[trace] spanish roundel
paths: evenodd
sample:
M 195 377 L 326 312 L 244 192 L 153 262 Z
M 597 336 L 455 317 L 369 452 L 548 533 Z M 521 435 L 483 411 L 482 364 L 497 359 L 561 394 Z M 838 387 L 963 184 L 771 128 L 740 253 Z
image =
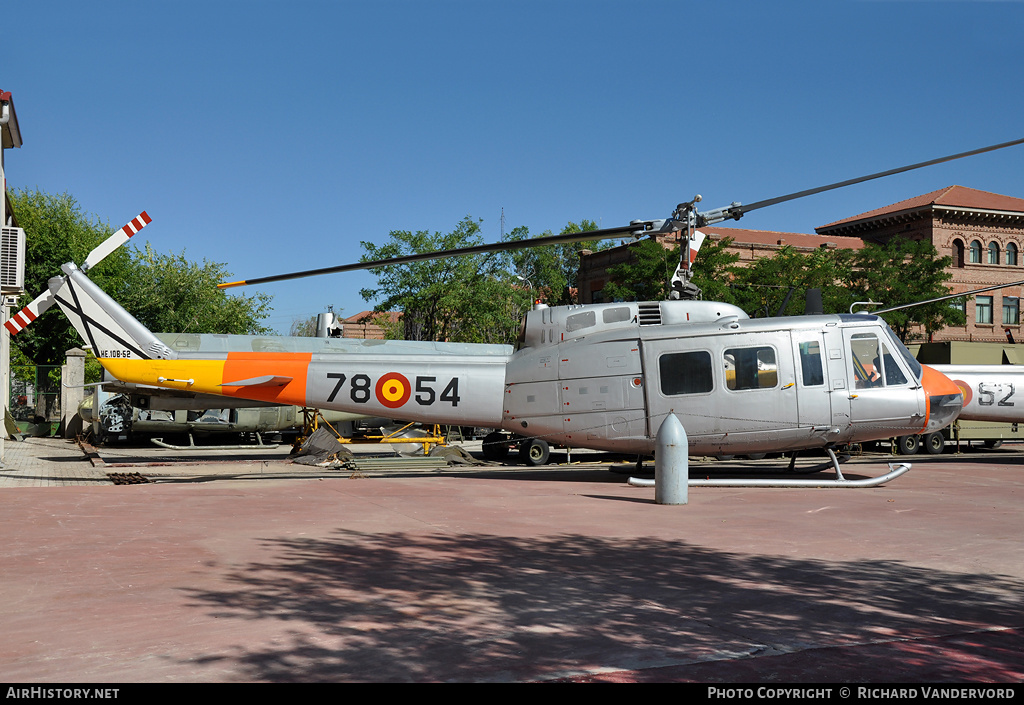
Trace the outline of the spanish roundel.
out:
M 972 399 L 972 393 L 970 385 L 961 380 L 953 380 L 954 382 L 959 388 L 963 395 L 963 407 L 966 408 Z
M 407 402 L 411 394 L 411 387 L 407 378 L 400 373 L 389 373 L 380 377 L 375 387 L 375 394 L 378 401 L 384 406 L 392 409 L 400 407 Z

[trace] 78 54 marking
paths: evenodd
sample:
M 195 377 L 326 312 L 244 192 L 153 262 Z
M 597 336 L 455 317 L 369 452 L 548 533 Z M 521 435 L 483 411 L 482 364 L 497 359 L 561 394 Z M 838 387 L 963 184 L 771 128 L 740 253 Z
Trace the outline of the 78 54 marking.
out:
M 415 376 L 413 385 L 403 374 L 392 372 L 380 376 L 375 383 L 369 375 L 361 373 L 353 375 L 350 379 L 345 373 L 326 373 L 327 379 L 336 381 L 327 399 L 328 403 L 333 402 L 342 391 L 344 386 L 348 383 L 348 395 L 352 402 L 359 404 L 368 403 L 373 397 L 386 408 L 399 408 L 412 398 L 421 406 L 430 406 L 436 403 L 446 403 L 456 408 L 461 398 L 459 392 L 459 377 L 450 377 L 447 383 L 439 382 L 436 376 Z

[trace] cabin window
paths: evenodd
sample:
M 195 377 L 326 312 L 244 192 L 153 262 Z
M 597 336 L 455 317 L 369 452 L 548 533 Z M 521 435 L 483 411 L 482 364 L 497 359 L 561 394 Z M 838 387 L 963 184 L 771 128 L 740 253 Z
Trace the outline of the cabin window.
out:
M 596 313 L 593 311 L 588 311 L 568 316 L 566 320 L 566 331 L 571 332 L 596 325 Z
M 806 386 L 818 386 L 824 384 L 823 368 L 820 345 L 817 341 L 799 342 L 799 351 L 803 385 Z
M 880 341 L 874 333 L 858 333 L 851 336 L 850 355 L 856 389 L 877 388 L 907 384 L 907 378 L 896 362 L 885 343 Z
M 1005 252 L 1005 264 L 1015 266 L 1018 264 L 1018 253 L 1017 246 L 1012 242 L 1007 244 Z
M 993 241 L 988 246 L 988 264 L 999 264 L 999 244 Z
M 257 352 L 288 352 L 285 347 L 280 338 L 254 338 L 252 341 L 252 351 Z
M 982 249 L 980 241 L 976 240 L 971 242 L 970 249 L 970 263 L 981 263 L 981 251 Z
M 660 356 L 659 362 L 660 381 L 662 393 L 670 396 L 674 395 L 704 393 L 712 391 L 713 387 L 713 376 L 710 352 L 702 351 L 671 353 Z
M 975 304 L 976 319 L 976 323 L 983 324 L 993 324 L 993 296 L 977 296 Z
M 724 359 L 726 386 L 732 390 L 738 390 L 772 388 L 776 387 L 778 383 L 778 370 L 774 348 L 768 347 L 751 347 L 749 348 L 734 348 L 725 350 Z
M 1004 325 L 1017 325 L 1019 322 L 1019 297 L 1003 297 L 1003 314 L 1002 321 Z
M 607 324 L 609 323 L 629 321 L 631 319 L 630 308 L 625 306 L 623 307 L 618 307 L 605 309 L 602 313 L 603 322 Z

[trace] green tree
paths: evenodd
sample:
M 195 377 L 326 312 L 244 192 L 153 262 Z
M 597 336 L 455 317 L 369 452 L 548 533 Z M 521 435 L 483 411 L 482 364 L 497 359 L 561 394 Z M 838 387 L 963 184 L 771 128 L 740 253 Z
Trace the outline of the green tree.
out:
M 316 315 L 305 318 L 293 318 L 289 331 L 289 336 L 296 337 L 315 337 L 317 330 L 317 318 Z
M 605 299 L 613 301 L 656 301 L 666 299 L 669 294 L 670 281 L 680 263 L 680 246 L 676 244 L 668 248 L 651 238 L 629 245 L 630 256 L 627 261 L 608 268 L 609 281 L 604 288 Z M 719 241 L 706 240 L 698 252 L 692 271 L 692 282 L 701 289 L 703 299 L 732 303 L 734 297 L 729 285 L 735 265 L 739 258 L 738 254 L 727 252 L 732 239 L 724 238 Z
M 247 297 L 229 296 L 215 285 L 228 277 L 222 265 L 204 261 L 201 265 L 189 261 L 182 255 L 159 255 L 148 246 L 144 252 L 125 245 L 109 255 L 89 272 L 89 277 L 151 330 L 161 332 L 269 333 L 261 322 L 269 311 L 270 296 L 262 294 Z M 27 304 L 45 289 L 50 278 L 61 274 L 60 265 L 69 262 L 81 264 L 91 250 L 105 240 L 115 229 L 85 212 L 70 194 L 54 195 L 38 190 L 14 190 L 10 196 L 16 219 L 26 232 L 26 291 L 19 304 Z M 13 339 L 12 360 L 25 360 L 37 365 L 62 365 L 67 349 L 84 344 L 57 306 L 53 306 Z
M 257 293 L 251 296 L 228 295 L 224 290 L 217 288 L 217 284 L 230 278 L 224 264 L 204 260 L 201 264 L 187 259 L 183 253 L 158 254 L 147 242 L 145 250 L 134 250 L 132 280 L 124 289 L 120 303 L 148 328 L 156 332 L 241 334 L 270 335 L 272 330 L 262 324 L 271 309 L 271 296 L 264 293 Z
M 374 309 L 378 311 L 401 311 L 406 339 L 461 342 L 511 343 L 517 335 L 520 318 L 530 305 L 530 295 L 503 266 L 506 259 L 496 254 L 438 258 L 405 265 L 394 265 L 373 270 L 379 286 L 359 292 L 367 302 L 381 299 Z M 418 231 L 392 231 L 388 242 L 382 245 L 366 242 L 361 243 L 365 253 L 361 261 L 367 261 L 462 248 L 482 244 L 479 222 L 467 216 L 449 233 Z
M 508 256 L 518 281 L 529 282 L 532 294 L 551 306 L 579 303 L 578 284 L 581 250 L 597 251 L 608 247 L 607 242 L 599 240 L 564 244 L 525 248 L 511 252 Z M 578 223 L 569 222 L 559 234 L 583 233 L 599 229 L 593 221 L 583 220 Z M 513 242 L 522 242 L 530 239 L 528 228 L 521 226 L 513 230 L 505 236 L 504 241 Z M 551 236 L 551 231 L 545 231 L 540 237 Z
M 26 233 L 25 292 L 18 304 L 24 306 L 45 290 L 49 279 L 61 274 L 60 266 L 66 262 L 82 263 L 90 251 L 110 235 L 113 229 L 109 225 L 85 213 L 74 198 L 67 193 L 55 195 L 36 190 L 14 190 L 9 195 L 13 211 L 19 225 Z M 13 338 L 14 346 L 31 362 L 38 365 L 63 365 L 66 350 L 84 344 L 57 306 L 53 306 L 26 329 Z M 131 252 L 123 246 L 108 256 L 88 273 L 91 279 L 116 299 L 123 294 L 129 283 L 133 269 Z
M 612 266 L 608 268 L 608 281 L 603 288 L 603 294 L 606 301 L 657 301 L 667 298 L 670 278 L 679 264 L 679 245 L 667 248 L 653 238 L 649 238 L 628 245 L 629 256 L 626 261 Z
M 868 245 L 856 254 L 850 282 L 851 291 L 857 300 L 872 300 L 882 302 L 885 308 L 913 304 L 950 294 L 950 289 L 946 284 L 952 277 L 948 269 L 952 261 L 951 257 L 940 257 L 931 242 L 895 237 L 884 246 Z M 951 305 L 950 300 L 929 304 L 916 306 L 885 314 L 885 320 L 903 342 L 909 342 L 912 326 L 923 325 L 925 338 L 946 326 L 961 326 L 966 322 L 963 311 Z
M 692 272 L 692 282 L 700 288 L 704 300 L 734 303 L 735 297 L 731 285 L 739 255 L 728 251 L 733 241 L 731 237 L 725 237 L 715 242 L 707 238 L 701 247 L 694 261 Z M 675 251 L 678 253 L 678 245 Z
M 745 268 L 735 268 L 733 284 L 735 303 L 753 316 L 802 315 L 805 311 L 807 293 L 811 289 L 821 289 L 824 313 L 845 312 L 853 300 L 849 285 L 853 257 L 851 251 L 836 249 L 819 249 L 804 254 L 789 246 L 784 246 L 771 257 L 761 257 Z

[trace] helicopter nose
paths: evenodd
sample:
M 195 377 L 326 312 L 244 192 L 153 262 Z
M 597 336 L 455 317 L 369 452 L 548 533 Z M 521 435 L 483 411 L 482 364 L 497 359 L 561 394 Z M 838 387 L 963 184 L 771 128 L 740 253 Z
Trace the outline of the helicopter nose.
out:
M 954 421 L 962 410 L 963 402 L 963 395 L 959 387 L 951 380 L 943 374 L 923 364 L 922 384 L 928 401 L 928 413 L 926 426 L 921 433 L 929 433 L 937 431 L 945 427 Z

